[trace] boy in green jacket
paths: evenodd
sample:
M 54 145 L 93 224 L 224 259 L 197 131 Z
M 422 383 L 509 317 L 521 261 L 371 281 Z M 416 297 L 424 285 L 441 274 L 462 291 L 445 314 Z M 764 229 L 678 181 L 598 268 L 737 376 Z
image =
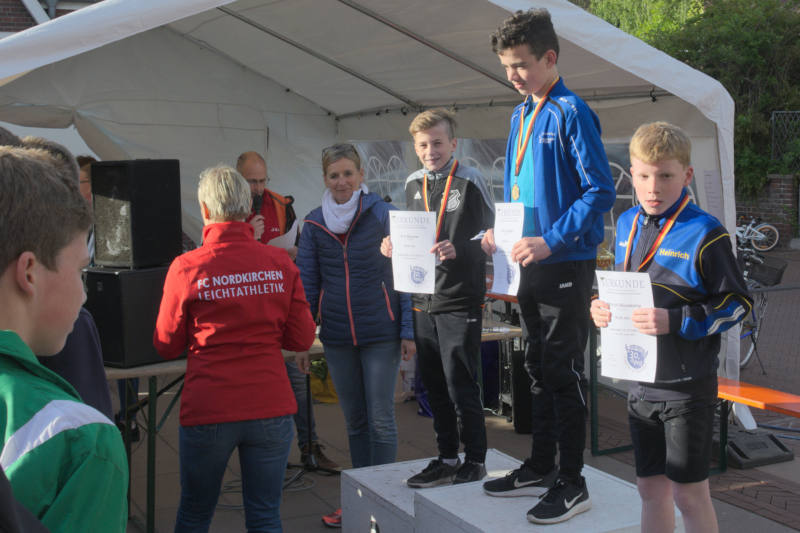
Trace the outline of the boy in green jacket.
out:
M 53 355 L 61 350 L 85 299 L 81 271 L 88 263 L 87 236 L 92 220 L 88 205 L 80 194 L 77 182 L 68 170 L 75 160 L 58 159 L 44 150 L 0 146 L 0 325 L 0 464 L 11 484 L 14 496 L 52 532 L 124 532 L 127 524 L 127 502 L 128 470 L 123 444 L 118 430 L 106 416 L 83 403 L 74 388 L 63 379 L 40 364 L 34 354 Z

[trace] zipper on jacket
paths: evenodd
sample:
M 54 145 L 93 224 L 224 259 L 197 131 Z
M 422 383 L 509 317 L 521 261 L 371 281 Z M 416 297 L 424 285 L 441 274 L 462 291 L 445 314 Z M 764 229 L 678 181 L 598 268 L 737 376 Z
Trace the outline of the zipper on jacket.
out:
M 327 233 L 337 242 L 343 247 L 343 257 L 345 270 L 346 292 L 346 301 L 348 312 L 349 323 L 354 346 L 358 346 L 355 329 L 350 294 L 350 286 L 349 265 L 347 255 L 347 244 L 349 240 L 350 234 L 362 212 L 363 206 L 363 194 L 359 199 L 359 207 L 345 235 L 344 243 L 340 240 L 338 236 L 332 232 L 322 224 L 314 221 L 307 221 L 317 226 L 322 230 Z M 320 305 L 321 307 L 321 298 Z M 321 323 L 321 315 L 320 320 Z
M 390 300 L 386 286 L 384 281 L 381 282 L 381 283 L 385 298 L 388 312 L 391 320 L 394 321 L 395 319 L 393 312 L 392 312 Z
M 349 264 L 347 254 L 347 246 L 351 232 L 355 225 L 362 211 L 363 205 L 363 194 L 359 199 L 359 207 L 350 225 L 343 244 L 343 253 L 346 281 L 346 299 L 350 324 L 351 333 L 353 340 L 353 345 L 358 347 L 351 302 L 350 287 Z
M 432 179 L 433 183 L 428 201 L 430 208 L 438 218 L 439 214 L 439 211 L 446 211 L 447 200 L 444 196 L 444 190 L 446 187 L 446 181 L 448 180 L 440 178 L 436 179 Z M 438 195 L 440 199 L 439 205 L 440 209 L 437 211 L 434 203 L 434 199 Z
M 348 316 L 350 324 L 351 333 L 353 340 L 353 346 L 358 346 L 355 332 L 353 315 L 352 310 L 350 292 L 350 286 L 349 265 L 347 256 L 346 243 L 343 252 L 344 263 L 346 280 L 346 300 L 348 312 Z
M 324 295 L 325 290 L 321 289 L 320 295 L 318 303 L 318 309 L 317 313 L 316 320 L 319 325 L 321 325 L 321 313 L 322 303 Z

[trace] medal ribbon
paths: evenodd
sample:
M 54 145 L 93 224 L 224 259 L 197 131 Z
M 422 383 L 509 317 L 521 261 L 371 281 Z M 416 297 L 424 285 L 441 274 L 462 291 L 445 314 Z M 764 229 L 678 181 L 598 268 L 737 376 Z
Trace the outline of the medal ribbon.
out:
M 458 161 L 454 159 L 445 187 L 441 201 L 435 237 L 435 242 L 439 242 L 439 237 L 443 221 L 446 204 L 449 194 L 449 192 L 454 174 L 458 165 Z M 430 211 L 429 203 L 428 200 L 427 173 L 424 173 L 423 182 L 423 195 L 425 211 Z
M 524 116 L 520 116 L 520 127 L 517 139 L 517 146 L 515 172 L 515 176 L 519 176 L 524 155 L 527 149 L 534 125 L 537 116 L 546 101 L 548 96 L 555 84 L 559 81 L 560 77 L 558 75 L 553 81 L 542 98 L 537 103 L 527 129 L 524 135 L 524 143 L 523 140 L 523 134 Z
M 662 228 L 650 250 L 637 269 L 639 272 L 651 261 L 667 234 L 673 226 L 677 218 L 682 211 L 688 204 L 690 200 L 688 194 L 686 194 L 673 215 L 671 215 Z M 632 250 L 633 240 L 636 232 L 639 215 L 638 217 L 638 213 L 633 222 L 631 230 L 628 237 L 624 265 L 624 271 L 628 271 L 630 266 L 630 259 Z

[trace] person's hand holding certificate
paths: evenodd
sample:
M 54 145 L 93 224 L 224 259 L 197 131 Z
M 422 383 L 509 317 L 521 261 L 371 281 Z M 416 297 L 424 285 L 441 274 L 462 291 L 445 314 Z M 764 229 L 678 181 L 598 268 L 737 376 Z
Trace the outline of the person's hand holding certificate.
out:
M 660 330 L 656 324 L 659 309 L 653 309 L 653 299 L 650 279 L 648 273 L 597 271 L 599 299 L 592 302 L 591 314 L 595 324 L 601 328 L 601 374 L 606 377 L 653 383 L 657 366 L 657 334 Z
M 434 246 L 436 217 L 435 212 L 409 211 L 398 211 L 394 210 L 389 212 L 390 220 L 391 252 L 394 286 L 395 290 L 404 292 L 430 294 L 434 294 L 436 257 L 430 250 Z
M 522 236 L 522 232 L 524 213 L 524 203 L 495 203 L 495 212 L 494 241 L 496 248 L 492 255 L 493 267 L 493 283 L 491 292 L 498 294 L 516 295 L 518 291 L 520 278 L 520 270 L 519 263 L 512 261 L 511 256 L 512 247 Z

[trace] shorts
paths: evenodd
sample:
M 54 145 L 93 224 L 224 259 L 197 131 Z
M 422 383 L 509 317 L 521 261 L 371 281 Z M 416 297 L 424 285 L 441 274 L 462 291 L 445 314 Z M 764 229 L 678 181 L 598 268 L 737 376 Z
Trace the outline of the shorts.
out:
M 634 448 L 637 477 L 648 477 L 662 474 L 672 481 L 679 483 L 694 483 L 708 479 L 711 456 L 713 432 L 713 424 L 717 400 L 707 398 L 651 402 L 629 395 L 628 400 L 629 425 Z

